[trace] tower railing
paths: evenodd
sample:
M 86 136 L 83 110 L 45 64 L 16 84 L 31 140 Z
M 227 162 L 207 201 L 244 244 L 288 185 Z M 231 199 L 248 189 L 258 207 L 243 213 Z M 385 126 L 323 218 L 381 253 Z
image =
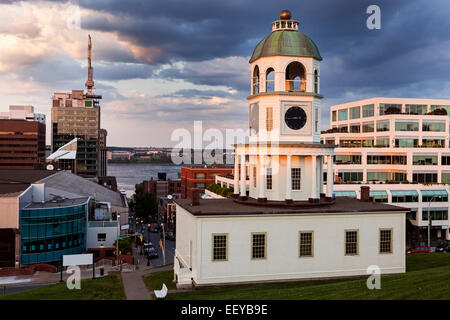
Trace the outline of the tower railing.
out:
M 302 79 L 298 80 L 285 80 L 285 90 L 288 91 L 293 91 L 306 92 L 306 80 Z

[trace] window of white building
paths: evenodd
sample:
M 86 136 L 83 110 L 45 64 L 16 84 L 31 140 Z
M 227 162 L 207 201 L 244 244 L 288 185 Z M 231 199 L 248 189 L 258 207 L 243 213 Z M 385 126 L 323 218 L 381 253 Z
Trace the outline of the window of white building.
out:
M 380 254 L 391 253 L 392 253 L 392 229 L 380 229 L 379 232 L 379 250 Z
M 359 253 L 359 239 L 358 230 L 346 230 L 345 233 L 345 255 L 358 255 Z
M 252 233 L 252 259 L 265 259 L 266 257 L 266 233 Z
M 224 261 L 228 260 L 228 234 L 213 234 L 212 237 L 212 242 L 213 240 L 212 247 L 212 260 L 215 261 Z
M 272 190 L 272 168 L 266 168 L 266 189 L 268 190 Z
M 313 249 L 313 231 L 300 231 L 299 234 L 299 257 L 313 257 L 314 254 Z
M 293 190 L 301 190 L 301 168 L 291 168 L 292 189 Z

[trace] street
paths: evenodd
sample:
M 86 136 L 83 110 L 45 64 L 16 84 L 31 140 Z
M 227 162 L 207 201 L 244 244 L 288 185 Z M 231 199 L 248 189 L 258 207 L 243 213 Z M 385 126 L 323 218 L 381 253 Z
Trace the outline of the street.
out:
M 146 225 L 144 223 L 144 228 L 143 230 L 141 224 L 138 224 L 137 227 L 138 233 L 143 234 L 144 243 L 151 242 L 153 246 L 158 252 L 158 258 L 150 259 L 150 265 L 155 267 L 163 265 L 163 254 L 162 250 L 159 246 L 160 238 L 164 247 L 164 239 L 161 239 L 159 232 L 157 233 L 148 232 Z M 175 252 L 175 241 L 165 240 L 166 250 L 165 264 L 173 264 L 173 260 Z M 135 252 L 135 256 L 139 261 L 139 265 L 136 260 L 136 265 L 143 266 L 147 266 L 147 258 L 146 254 L 140 255 L 140 245 L 137 250 L 135 245 L 133 249 Z M 135 225 L 130 226 L 133 233 Z

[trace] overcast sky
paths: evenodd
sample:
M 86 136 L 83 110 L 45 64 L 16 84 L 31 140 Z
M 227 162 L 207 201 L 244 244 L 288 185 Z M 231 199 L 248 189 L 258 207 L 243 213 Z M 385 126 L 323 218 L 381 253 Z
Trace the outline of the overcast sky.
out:
M 300 30 L 315 41 L 323 58 L 321 66 L 321 79 L 323 130 L 329 126 L 329 105 L 378 96 L 393 97 L 450 98 L 450 4 L 448 0 L 388 0 L 382 1 L 350 0 L 256 1 L 234 0 L 221 1 L 215 0 L 152 0 L 8 1 L 0 0 L 0 111 L 7 111 L 10 104 L 30 104 L 35 106 L 35 111 L 47 114 L 47 134 L 49 136 L 51 95 L 55 92 L 63 92 L 83 88 L 87 75 L 87 35 L 91 33 L 93 44 L 93 62 L 96 93 L 103 95 L 101 126 L 108 130 L 107 146 L 171 146 L 170 135 L 176 127 L 192 130 L 193 120 L 203 120 L 203 128 L 247 128 L 249 84 L 250 75 L 248 61 L 257 43 L 271 32 L 271 22 L 277 19 L 282 8 L 291 10 L 293 18 L 300 21 Z M 381 8 L 381 30 L 370 30 L 366 28 L 367 6 L 375 4 Z M 77 7 L 80 14 L 80 27 L 76 22 Z

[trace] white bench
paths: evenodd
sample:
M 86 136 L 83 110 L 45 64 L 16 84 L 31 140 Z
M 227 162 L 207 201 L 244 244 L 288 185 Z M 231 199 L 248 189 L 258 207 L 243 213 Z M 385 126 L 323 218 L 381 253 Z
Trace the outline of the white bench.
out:
M 161 290 L 154 290 L 155 295 L 156 297 L 162 299 L 160 298 L 165 298 L 167 294 L 168 290 L 165 284 L 164 283 Z

